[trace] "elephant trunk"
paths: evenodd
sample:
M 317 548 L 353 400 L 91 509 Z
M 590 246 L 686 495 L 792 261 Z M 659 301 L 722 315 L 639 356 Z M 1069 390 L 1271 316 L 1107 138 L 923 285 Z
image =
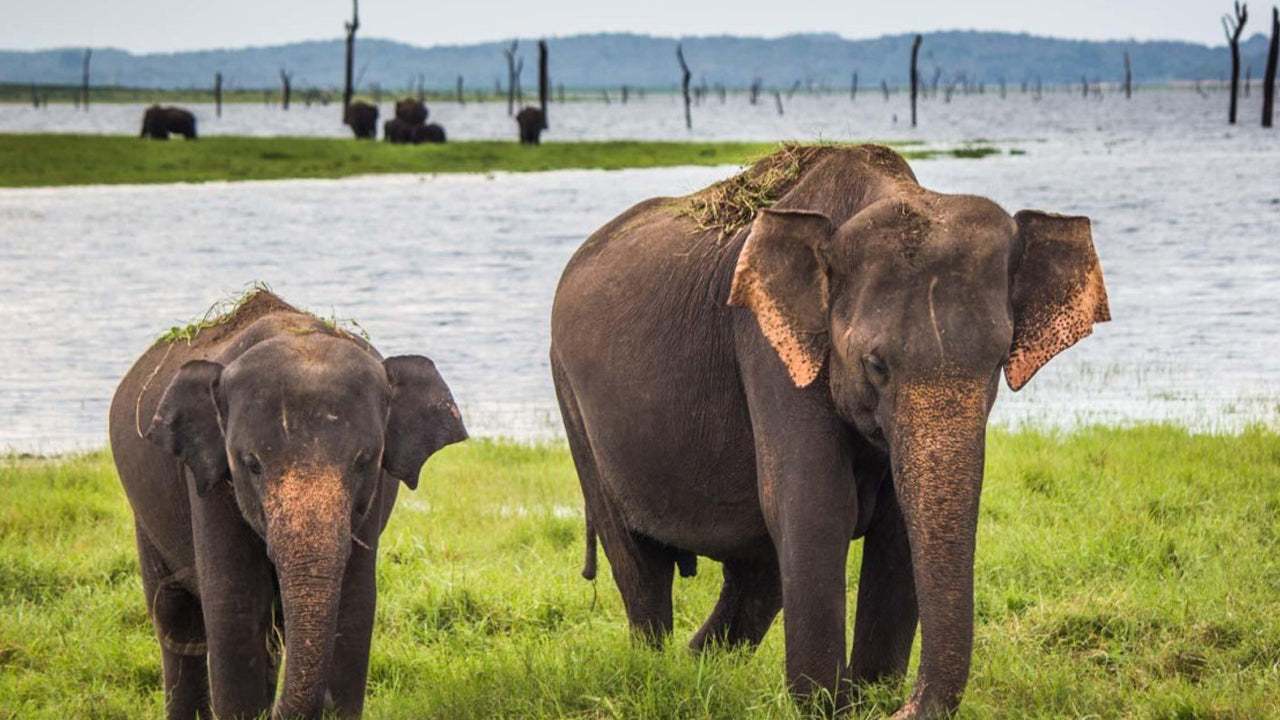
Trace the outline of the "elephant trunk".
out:
M 326 700 L 344 574 L 350 553 L 350 498 L 337 473 L 304 471 L 286 474 L 267 505 L 268 547 L 279 577 L 284 619 L 285 659 L 283 688 L 272 713 L 273 720 L 320 717 Z
M 942 378 L 903 387 L 899 392 L 892 436 L 892 460 L 897 494 L 904 516 L 910 543 L 922 636 L 921 661 L 915 690 L 897 717 L 910 718 L 942 717 L 955 710 L 968 680 L 973 640 L 973 566 L 980 491 L 983 479 L 987 407 L 985 382 L 964 379 Z

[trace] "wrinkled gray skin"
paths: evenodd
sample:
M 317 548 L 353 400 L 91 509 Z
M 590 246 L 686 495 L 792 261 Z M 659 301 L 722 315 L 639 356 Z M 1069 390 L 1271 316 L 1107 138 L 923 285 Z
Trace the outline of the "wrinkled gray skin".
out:
M 197 139 L 196 118 L 190 111 L 176 107 L 162 107 L 158 105 L 154 105 L 145 110 L 139 137 L 163 140 L 168 140 L 171 133 L 181 135 L 188 139 Z
M 202 331 L 193 342 L 159 343 L 145 353 L 123 380 L 111 405 L 110 432 L 113 457 L 133 510 L 147 607 L 161 645 L 168 719 L 213 718 L 316 718 L 328 704 L 344 719 L 361 716 L 375 606 L 376 550 L 401 482 L 415 488 L 421 466 L 434 451 L 467 437 L 448 389 L 430 361 L 417 355 L 383 359 L 366 343 L 293 309 L 269 293 L 258 293 L 222 324 Z M 285 651 L 283 690 L 274 703 L 281 644 Z
M 594 535 L 603 545 L 634 630 L 657 641 L 671 630 L 673 565 L 691 573 L 696 554 L 724 562 L 720 600 L 690 645 L 759 643 L 779 609 L 786 608 L 786 672 L 793 692 L 803 697 L 827 688 L 843 706 L 860 683 L 904 675 L 918 621 L 923 639 L 918 683 L 896 718 L 940 718 L 957 707 L 968 677 L 973 637 L 973 563 L 986 423 L 1002 370 L 1016 390 L 1043 364 L 1108 318 L 1105 291 L 1086 220 L 1025 211 L 1012 218 L 988 199 L 923 190 L 901 158 L 885 147 L 816 149 L 796 182 L 749 226 L 728 237 L 699 227 L 679 210 L 685 199 L 659 198 L 639 204 L 596 232 L 571 259 L 560 282 L 553 307 L 551 364 L 565 425 L 585 499 L 589 539 L 586 575 L 594 575 Z M 845 656 L 846 559 L 851 539 L 865 539 L 851 655 Z

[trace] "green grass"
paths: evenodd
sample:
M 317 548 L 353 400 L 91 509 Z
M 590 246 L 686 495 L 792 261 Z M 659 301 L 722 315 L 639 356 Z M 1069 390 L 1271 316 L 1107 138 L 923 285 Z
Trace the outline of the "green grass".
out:
M 366 174 L 514 171 L 521 172 L 567 169 L 611 169 L 693 165 L 743 164 L 778 149 L 777 143 L 717 142 L 549 142 L 537 147 L 524 147 L 513 141 L 469 141 L 435 145 L 407 146 L 349 139 L 307 138 L 263 138 L 216 136 L 189 142 L 178 138 L 164 143 L 124 136 L 47 134 L 0 134 L 0 187 L 256 180 L 288 178 L 335 178 Z M 921 149 L 909 143 L 896 148 L 909 160 L 931 157 L 948 151 Z
M 1129 429 L 1086 429 L 1070 434 L 992 431 L 982 509 L 976 577 L 977 636 L 972 677 L 961 718 L 1134 718 L 1144 720 L 1251 720 L 1280 716 L 1280 432 L 1259 430 L 1226 436 L 1195 435 L 1163 426 Z M 476 441 L 446 449 L 428 463 L 419 490 L 402 494 L 381 548 L 380 597 L 367 715 L 372 718 L 791 718 L 799 715 L 784 692 L 781 622 L 758 652 L 693 655 L 681 647 L 713 606 L 720 576 L 715 563 L 703 560 L 698 578 L 676 581 L 676 641 L 659 653 L 630 643 L 617 591 L 606 570 L 594 585 L 579 578 L 582 549 L 579 490 L 565 449 Z M 143 609 L 128 508 L 107 455 L 0 461 L 0 718 L 159 718 L 162 710 L 158 647 Z M 879 686 L 854 714 L 864 719 L 895 707 L 903 691 Z M 851 580 L 860 561 L 857 543 L 849 562 Z

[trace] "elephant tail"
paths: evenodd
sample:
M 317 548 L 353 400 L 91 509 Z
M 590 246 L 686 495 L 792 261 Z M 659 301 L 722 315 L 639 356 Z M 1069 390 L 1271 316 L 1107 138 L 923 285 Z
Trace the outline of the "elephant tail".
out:
M 586 542 L 584 564 L 581 573 L 584 578 L 588 580 L 595 580 L 597 573 L 597 537 L 595 529 L 588 514 L 586 521 Z

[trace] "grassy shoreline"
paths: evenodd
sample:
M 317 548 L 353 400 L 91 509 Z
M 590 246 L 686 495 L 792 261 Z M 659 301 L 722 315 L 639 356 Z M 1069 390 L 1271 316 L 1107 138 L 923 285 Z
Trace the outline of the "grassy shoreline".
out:
M 777 149 L 778 143 L 730 142 L 644 142 L 640 141 L 550 142 L 534 148 L 503 141 L 467 141 L 436 145 L 404 146 L 346 139 L 288 137 L 272 138 L 213 136 L 189 142 L 178 139 L 167 142 L 148 141 L 126 136 L 54 134 L 0 134 L 0 187 L 18 187 L 257 180 L 296 178 L 334 178 L 383 173 L 469 173 L 499 171 L 526 172 L 566 169 L 611 169 L 703 165 L 740 165 Z M 957 157 L 978 157 L 1001 152 L 991 147 L 967 145 L 950 150 L 925 149 L 913 144 L 899 144 L 895 148 L 910 160 L 945 154 Z
M 1192 434 L 1169 426 L 1088 428 L 1069 433 L 992 430 L 977 546 L 975 666 L 960 718 L 1276 718 L 1280 662 L 1280 431 L 1256 429 L 1233 435 Z M 581 498 L 565 448 L 479 440 L 448 448 L 428 463 L 418 491 L 402 492 L 380 550 L 380 593 L 367 710 L 374 718 L 797 718 L 783 686 L 782 623 L 775 624 L 758 653 L 689 654 L 682 646 L 710 610 L 720 587 L 717 563 L 703 559 L 698 577 L 675 582 L 676 636 L 658 653 L 630 643 L 617 590 L 605 569 L 594 585 L 579 578 L 582 544 Z M 47 459 L 0 458 L 0 719 L 161 717 L 159 655 L 138 584 L 130 514 L 106 452 Z M 892 710 L 904 695 L 899 688 L 876 687 L 852 717 L 861 720 Z M 856 542 L 849 558 L 851 599 L 861 552 Z

